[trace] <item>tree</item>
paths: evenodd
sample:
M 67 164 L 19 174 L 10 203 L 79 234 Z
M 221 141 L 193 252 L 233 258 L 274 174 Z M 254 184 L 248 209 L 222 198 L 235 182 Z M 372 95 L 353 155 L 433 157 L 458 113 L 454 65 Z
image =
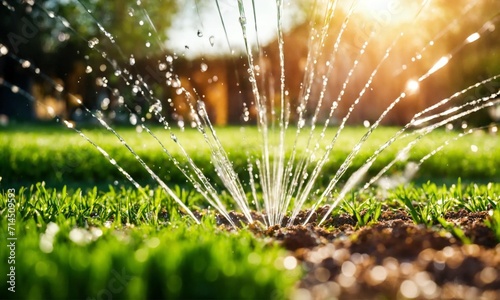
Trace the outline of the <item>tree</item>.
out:
M 162 44 L 166 39 L 167 30 L 178 7 L 177 0 L 146 1 L 126 0 L 101 0 L 63 1 L 44 0 L 44 1 L 21 1 L 10 4 L 4 1 L 0 7 L 0 43 L 6 46 L 10 52 L 40 68 L 42 73 L 56 80 L 60 79 L 65 87 L 75 86 L 68 81 L 92 82 L 96 76 L 106 76 L 113 79 L 114 65 L 131 65 L 134 60 L 157 56 L 164 51 Z M 16 82 L 11 82 L 31 93 L 31 78 L 40 78 L 22 67 L 9 56 L 0 57 L 0 76 L 7 79 L 12 78 Z M 26 111 L 24 101 L 14 101 L 10 90 L 3 88 L 0 106 L 0 113 L 15 114 L 11 112 Z M 108 64 L 107 71 L 100 74 L 86 74 L 89 69 L 82 70 L 81 66 L 94 66 L 97 70 L 101 64 Z M 87 91 L 85 96 L 95 98 L 95 92 L 88 92 L 94 88 L 88 85 L 79 88 Z M 12 105 L 19 107 L 13 110 Z M 53 88 L 46 92 L 53 92 Z M 68 96 L 62 95 L 67 100 Z M 92 103 L 92 99 L 86 101 Z

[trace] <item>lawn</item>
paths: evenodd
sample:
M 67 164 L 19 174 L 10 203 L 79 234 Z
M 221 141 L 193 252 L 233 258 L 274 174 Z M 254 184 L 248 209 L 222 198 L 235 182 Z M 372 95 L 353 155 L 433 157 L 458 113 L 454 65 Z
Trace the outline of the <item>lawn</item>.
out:
M 416 183 L 390 190 L 373 187 L 363 192 L 351 192 L 320 227 L 315 226 L 325 208 L 320 206 L 309 224 L 267 228 L 262 223 L 242 224 L 238 231 L 226 224 L 186 182 L 155 141 L 145 132 L 138 133 L 135 128 L 119 128 L 119 132 L 136 151 L 169 185 L 186 205 L 194 210 L 202 224 L 196 224 L 158 187 L 115 137 L 102 130 L 91 128 L 83 130 L 94 142 L 102 147 L 145 188 L 137 190 L 91 145 L 72 131 L 64 128 L 22 126 L 1 129 L 0 142 L 0 216 L 2 244 L 13 245 L 15 252 L 3 245 L 0 250 L 0 265 L 7 275 L 0 283 L 0 298 L 33 299 L 93 299 L 190 298 L 247 299 L 320 298 L 326 295 L 347 299 L 355 297 L 410 298 L 460 298 L 461 291 L 472 297 L 495 298 L 500 290 L 498 248 L 500 237 L 500 151 L 499 138 L 483 132 L 469 135 L 450 145 L 422 164 Z M 258 155 L 259 135 L 256 128 L 217 128 L 217 132 L 237 171 L 245 178 L 246 155 Z M 364 132 L 365 128 L 347 128 L 333 152 L 318 186 L 323 187 Z M 196 130 L 173 131 L 195 162 L 212 178 L 213 170 L 207 149 Z M 437 131 L 425 137 L 409 155 L 409 161 L 416 161 L 458 134 L 454 132 Z M 396 128 L 380 128 L 363 147 L 352 169 L 359 167 L 378 147 L 396 132 Z M 370 174 L 374 174 L 392 159 L 400 147 L 406 145 L 404 139 L 380 156 Z M 171 142 L 167 147 L 174 157 L 182 158 L 182 152 Z M 160 139 L 167 144 L 171 133 L 154 128 Z M 397 174 L 405 165 L 400 163 L 390 175 Z M 232 199 L 226 194 L 222 199 L 230 204 Z M 331 136 L 336 131 L 333 127 L 326 133 Z M 236 211 L 231 216 L 237 219 L 239 215 Z M 14 285 L 16 293 L 9 291 Z M 293 132 L 286 139 L 293 139 Z
M 78 186 L 106 185 L 115 182 L 126 183 L 126 178 L 89 143 L 73 131 L 59 126 L 48 126 L 40 128 L 29 126 L 19 128 L 15 127 L 0 130 L 0 173 L 3 178 L 3 183 L 12 186 L 29 185 L 43 180 L 52 186 L 61 186 L 74 183 Z M 500 146 L 499 138 L 479 131 L 452 142 L 442 150 L 423 163 L 417 176 L 421 183 L 431 179 L 450 179 L 452 183 L 458 178 L 485 181 L 500 177 L 500 151 L 496 151 Z M 185 178 L 169 159 L 156 140 L 144 131 L 138 133 L 135 128 L 119 128 L 118 131 L 143 160 L 163 179 L 171 184 L 185 185 Z M 247 156 L 260 157 L 260 135 L 255 127 L 230 127 L 217 129 L 217 133 L 235 168 L 242 178 L 247 178 Z M 105 150 L 136 180 L 145 184 L 153 184 L 151 177 L 114 135 L 100 128 L 90 128 L 82 130 L 93 141 Z M 320 185 L 326 185 L 357 142 L 365 132 L 365 127 L 348 128 L 343 131 L 335 145 L 319 181 Z M 173 129 L 172 133 L 176 135 L 179 141 L 196 164 L 202 168 L 206 174 L 214 174 L 214 168 L 210 161 L 210 150 L 199 132 L 193 129 L 182 131 Z M 435 131 L 421 139 L 409 154 L 409 161 L 418 161 L 426 155 L 457 136 L 458 132 Z M 399 128 L 378 128 L 362 147 L 359 154 L 355 158 L 348 174 L 360 167 L 373 152 L 397 132 Z M 394 158 L 399 150 L 418 135 L 413 134 L 397 142 L 383 152 L 375 162 L 369 173 L 374 175 Z M 174 158 L 185 162 L 181 150 L 170 138 L 171 133 L 161 128 L 152 129 Z M 329 128 L 319 147 L 324 148 L 335 133 L 337 128 Z M 299 137 L 298 152 L 303 151 L 306 144 L 307 134 Z M 285 139 L 290 145 L 295 137 L 295 130 L 288 130 Z M 286 149 L 286 155 L 290 156 L 291 146 Z M 399 164 L 400 169 L 405 164 Z

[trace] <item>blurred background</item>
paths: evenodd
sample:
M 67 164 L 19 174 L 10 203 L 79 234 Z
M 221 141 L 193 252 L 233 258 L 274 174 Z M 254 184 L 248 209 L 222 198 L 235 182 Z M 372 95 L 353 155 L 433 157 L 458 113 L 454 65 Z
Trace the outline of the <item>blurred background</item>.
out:
M 110 122 L 128 124 L 134 122 L 127 105 L 136 117 L 155 119 L 150 110 L 152 98 L 162 107 L 162 115 L 168 120 L 181 125 L 189 124 L 191 99 L 202 100 L 213 123 L 217 125 L 255 124 L 256 113 L 241 23 L 245 23 L 249 44 L 255 62 L 259 91 L 273 103 L 280 104 L 280 63 L 277 23 L 281 21 L 284 29 L 285 95 L 294 116 L 309 82 L 312 88 L 305 115 L 312 116 L 326 78 L 327 82 L 319 120 L 326 120 L 332 103 L 336 100 L 346 78 L 359 58 L 343 98 L 329 124 L 337 125 L 365 85 L 373 70 L 380 64 L 377 76 L 350 120 L 351 125 L 375 121 L 383 110 L 404 90 L 409 95 L 383 122 L 388 125 L 401 125 L 407 123 L 415 113 L 475 83 L 500 73 L 500 0 L 434 0 L 422 9 L 422 2 L 407 0 L 377 0 L 339 1 L 333 11 L 334 2 L 292 0 L 284 2 L 284 14 L 281 20 L 277 20 L 275 2 L 264 0 L 244 1 L 244 7 L 238 7 L 237 1 L 123 0 L 100 0 L 62 1 L 41 0 L 37 1 L 4 1 L 0 6 L 0 76 L 2 83 L 7 82 L 32 95 L 39 106 L 6 84 L 0 86 L 0 124 L 15 121 L 49 121 L 53 118 L 46 112 L 49 105 L 59 116 L 78 122 L 92 122 L 77 99 L 93 111 L 100 111 Z M 498 79 L 467 93 L 459 100 L 463 102 L 486 96 L 500 90 Z M 479 125 L 485 125 L 500 119 L 500 109 L 496 107 L 471 116 L 467 121 Z M 354 9 L 346 27 L 342 29 L 350 8 Z M 390 47 L 391 51 L 387 59 L 382 59 Z M 342 33 L 338 48 L 334 43 Z M 240 18 L 243 9 L 246 18 Z M 358 57 L 365 46 L 364 55 Z M 55 88 L 54 83 L 64 89 Z

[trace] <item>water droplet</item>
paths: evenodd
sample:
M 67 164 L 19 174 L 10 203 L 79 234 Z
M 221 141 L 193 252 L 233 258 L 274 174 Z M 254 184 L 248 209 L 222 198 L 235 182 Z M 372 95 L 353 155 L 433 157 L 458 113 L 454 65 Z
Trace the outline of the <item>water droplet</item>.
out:
M 89 40 L 88 43 L 89 48 L 94 48 L 99 42 L 100 41 L 96 38 L 93 38 Z
M 163 108 L 161 103 L 162 102 L 158 101 L 150 107 L 149 111 L 152 112 L 158 113 L 162 111 Z
M 93 70 L 91 66 L 87 66 L 85 72 L 88 74 L 92 72 Z
M 31 65 L 30 61 L 26 60 L 24 60 L 21 65 L 23 68 L 29 68 Z
M 167 64 L 163 63 L 159 63 L 158 65 L 158 69 L 161 71 L 165 71 L 167 68 Z
M 63 121 L 65 125 L 69 128 L 74 128 L 74 124 L 66 120 Z
M 203 32 L 200 30 L 197 31 L 197 36 L 199 37 L 203 37 Z
M 128 11 L 129 16 L 132 16 L 130 17 L 134 16 L 134 14 L 135 12 L 133 8 L 129 8 Z
M 138 86 L 135 85 L 132 89 L 132 93 L 134 93 L 134 95 L 138 95 L 136 94 L 139 93 L 140 90 Z
M 8 48 L 1 44 L 0 45 L 0 55 L 6 55 L 8 52 Z
M 129 59 L 129 63 L 131 66 L 135 65 L 136 61 L 134 55 L 131 55 Z
M 101 109 L 103 110 L 107 110 L 109 108 L 110 100 L 109 98 L 104 98 L 101 103 Z
M 58 36 L 58 40 L 59 42 L 63 42 L 67 40 L 69 40 L 70 36 L 69 34 L 65 33 L 60 33 Z
M 178 120 L 177 125 L 180 127 L 178 128 L 184 129 L 185 125 L 185 122 L 182 120 Z
M 420 89 L 420 85 L 418 81 L 414 79 L 410 79 L 406 84 L 406 92 L 411 95 L 417 93 Z
M 137 125 L 138 119 L 136 114 L 130 114 L 129 121 L 131 125 Z
M 215 42 L 215 38 L 213 35 L 209 37 L 209 42 L 212 47 L 214 46 Z
M 143 26 L 144 25 L 144 21 L 142 20 L 140 20 L 139 23 L 140 26 Z
M 148 40 L 148 43 L 147 41 L 145 45 L 148 49 L 151 45 L 151 44 Z
M 472 34 L 466 39 L 467 44 L 468 43 L 472 43 L 478 40 L 481 36 L 478 32 L 476 32 Z
M 200 67 L 201 71 L 202 72 L 206 72 L 208 69 L 208 65 L 205 63 L 201 63 Z

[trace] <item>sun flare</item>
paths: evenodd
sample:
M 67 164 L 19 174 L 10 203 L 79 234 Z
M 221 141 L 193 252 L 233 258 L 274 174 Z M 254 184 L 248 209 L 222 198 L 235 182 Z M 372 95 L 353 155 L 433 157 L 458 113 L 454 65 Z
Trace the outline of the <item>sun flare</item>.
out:
M 401 1 L 389 0 L 359 0 L 357 5 L 359 9 L 369 11 L 388 10 L 393 11 L 400 10 L 401 8 Z
M 405 87 L 406 87 L 406 92 L 411 95 L 418 93 L 420 89 L 420 84 L 417 80 L 413 79 L 409 79 L 411 80 L 408 80 Z
M 357 0 L 354 5 L 357 12 L 374 21 L 380 23 L 387 25 L 406 21 L 416 14 L 417 10 L 424 2 L 420 1 L 392 0 Z

